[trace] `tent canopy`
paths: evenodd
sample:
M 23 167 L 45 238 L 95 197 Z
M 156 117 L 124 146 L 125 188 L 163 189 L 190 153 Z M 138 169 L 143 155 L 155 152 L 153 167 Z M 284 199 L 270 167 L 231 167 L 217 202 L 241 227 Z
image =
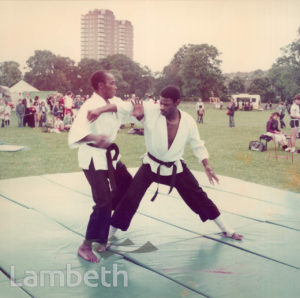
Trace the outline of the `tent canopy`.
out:
M 25 92 L 36 91 L 40 91 L 28 83 L 23 80 L 21 80 L 10 88 L 10 92 Z

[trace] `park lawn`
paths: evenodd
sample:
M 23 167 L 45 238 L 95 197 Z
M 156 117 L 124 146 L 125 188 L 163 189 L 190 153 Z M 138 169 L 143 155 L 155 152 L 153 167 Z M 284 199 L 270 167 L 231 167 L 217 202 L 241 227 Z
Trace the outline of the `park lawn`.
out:
M 204 118 L 204 124 L 198 124 L 200 135 L 203 139 L 210 154 L 210 163 L 217 175 L 229 176 L 247 181 L 293 191 L 300 192 L 300 155 L 294 154 L 294 164 L 284 159 L 277 160 L 273 159 L 268 160 L 268 152 L 253 152 L 248 150 L 248 145 L 251 140 L 257 140 L 264 131 L 271 111 L 236 112 L 235 117 L 236 128 L 229 128 L 228 117 L 223 110 L 217 110 L 206 105 L 206 114 Z M 28 146 L 30 150 L 12 153 L 8 152 L 0 152 L 0 160 L 1 168 L 0 179 L 56 173 L 63 173 L 80 171 L 77 160 L 77 150 L 70 150 L 67 145 L 67 133 L 58 134 L 52 133 L 43 133 L 40 128 L 17 128 L 17 118 L 13 114 L 10 127 L 0 129 L 0 141 L 10 144 Z M 123 162 L 129 167 L 138 167 L 141 162 L 139 158 L 145 151 L 144 141 L 142 136 L 127 134 L 128 127 L 121 130 L 116 141 L 120 148 Z M 184 157 L 189 167 L 193 170 L 203 171 L 203 167 L 197 161 L 188 145 L 186 148 Z M 196 118 L 195 103 L 182 103 L 180 108 Z M 288 125 L 288 115 L 285 120 Z M 285 130 L 289 134 L 289 127 Z

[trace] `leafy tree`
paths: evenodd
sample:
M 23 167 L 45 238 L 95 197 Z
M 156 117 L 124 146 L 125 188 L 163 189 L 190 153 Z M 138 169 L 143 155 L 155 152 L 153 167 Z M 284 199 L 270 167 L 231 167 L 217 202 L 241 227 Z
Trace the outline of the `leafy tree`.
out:
M 205 44 L 199 45 L 189 45 L 185 52 L 181 65 L 180 70 L 180 74 L 182 79 L 183 85 L 182 90 L 185 96 L 200 96 L 205 99 L 208 99 L 211 95 L 222 97 L 225 95 L 226 88 L 224 85 L 225 78 L 223 76 L 219 67 L 221 62 L 221 61 L 216 58 L 220 55 L 219 54 L 218 50 L 213 46 Z
M 116 81 L 118 87 L 117 92 L 117 96 L 124 97 L 131 94 L 135 94 L 140 97 L 143 97 L 147 92 L 151 92 L 152 88 L 153 77 L 149 68 L 145 67 L 143 68 L 137 63 L 132 60 L 128 57 L 122 54 L 115 54 L 107 57 L 101 60 L 100 63 L 103 69 L 109 70 L 114 73 L 118 73 Z
M 103 69 L 103 66 L 100 61 L 92 59 L 87 58 L 83 58 L 78 64 L 77 69 L 77 73 L 76 77 L 73 81 L 75 89 L 79 91 L 77 92 L 83 95 L 89 94 L 90 95 L 92 94 L 93 90 L 90 83 L 90 78 L 92 74 L 96 71 Z
M 163 73 L 165 80 L 167 83 L 167 85 L 175 85 L 181 89 L 183 85 L 182 77 L 181 76 L 180 72 L 182 65 L 183 60 L 189 47 L 189 45 L 183 45 L 175 54 L 170 64 L 164 68 Z
M 296 94 L 300 92 L 300 27 L 298 30 L 298 38 L 284 48 L 282 49 L 283 53 L 283 56 L 277 59 L 276 64 L 275 62 L 269 72 L 269 76 L 272 83 L 276 91 L 282 100 L 291 100 L 294 96 Z
M 242 78 L 238 77 L 234 77 L 229 83 L 228 86 L 228 90 L 230 94 L 236 94 L 243 93 L 245 92 L 245 88 L 244 81 Z
M 29 58 L 26 63 L 28 64 L 29 71 L 25 73 L 24 79 L 29 83 L 33 85 L 40 90 L 56 90 L 63 93 L 69 90 L 71 90 L 76 72 L 75 62 L 69 58 L 65 57 L 57 56 L 49 51 L 45 51 L 37 50 L 34 55 Z
M 296 67 L 287 65 L 283 66 L 276 66 L 274 65 L 269 71 L 269 77 L 278 95 L 283 101 L 287 100 L 291 101 L 295 94 L 300 93 L 300 75 L 299 71 Z
M 7 61 L 0 63 L 0 85 L 11 87 L 22 79 L 22 74 L 18 67 L 20 66 L 17 62 L 11 61 Z
M 161 90 L 168 85 L 172 84 L 167 78 L 167 77 L 162 74 L 164 73 L 157 73 L 153 83 L 153 94 L 155 97 L 159 97 Z M 174 85 L 176 85 L 175 83 Z
M 260 77 L 256 78 L 252 81 L 248 90 L 248 93 L 253 94 L 259 94 L 261 97 L 263 102 L 267 102 L 272 101 L 276 98 L 276 94 L 271 84 L 271 82 L 269 78 L 265 77 L 263 78 Z

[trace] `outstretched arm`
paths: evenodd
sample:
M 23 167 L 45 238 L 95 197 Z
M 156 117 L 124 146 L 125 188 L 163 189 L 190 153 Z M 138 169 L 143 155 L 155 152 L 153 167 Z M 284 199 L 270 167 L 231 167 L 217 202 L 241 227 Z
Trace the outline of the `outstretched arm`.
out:
M 102 113 L 111 112 L 117 112 L 118 108 L 118 106 L 114 104 L 106 104 L 108 105 L 91 110 L 89 110 L 87 114 L 87 118 L 90 122 L 94 122 Z M 133 109 L 130 115 L 135 117 L 140 121 L 144 116 L 144 109 L 141 100 L 133 100 L 135 101 L 131 101 L 132 107 L 133 105 Z M 126 113 L 128 112 L 127 110 Z
M 117 110 L 117 106 L 114 104 L 106 104 L 108 105 L 91 110 L 89 110 L 87 114 L 87 118 L 90 122 L 94 122 L 102 113 L 109 112 L 116 112 Z

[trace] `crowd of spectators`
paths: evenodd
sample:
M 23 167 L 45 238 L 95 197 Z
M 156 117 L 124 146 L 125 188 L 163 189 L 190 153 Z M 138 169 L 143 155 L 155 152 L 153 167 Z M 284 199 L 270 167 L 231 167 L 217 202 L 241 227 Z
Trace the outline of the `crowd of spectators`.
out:
M 41 127 L 46 132 L 54 132 L 58 133 L 69 130 L 76 115 L 81 106 L 88 97 L 86 96 L 74 95 L 70 90 L 64 95 L 60 93 L 52 94 L 46 99 L 40 99 L 38 95 L 32 98 L 28 92 L 25 97 L 20 92 L 18 102 L 15 108 L 16 115 L 18 120 L 18 127 L 25 127 L 27 126 L 33 128 Z M 0 124 L 2 128 L 10 125 L 10 118 L 13 107 L 11 103 L 0 98 Z

